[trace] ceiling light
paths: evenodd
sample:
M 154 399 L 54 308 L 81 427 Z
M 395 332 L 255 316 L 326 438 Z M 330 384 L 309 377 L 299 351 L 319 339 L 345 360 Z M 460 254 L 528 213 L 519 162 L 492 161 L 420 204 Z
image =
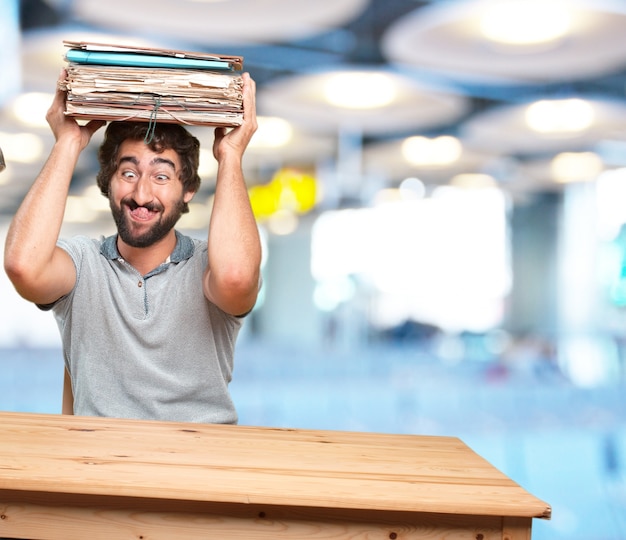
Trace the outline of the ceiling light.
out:
M 443 166 L 452 164 L 459 158 L 462 152 L 462 146 L 460 142 L 457 138 L 450 136 L 441 136 L 431 139 L 421 136 L 413 136 L 404 140 L 401 147 L 402 154 L 407 161 L 412 164 L 418 166 Z
M 567 133 L 584 131 L 592 125 L 594 118 L 594 111 L 592 106 L 586 100 L 575 98 L 560 100 L 540 100 L 528 106 L 526 110 L 526 120 L 529 127 L 534 130 L 541 133 Z
M 491 188 L 496 187 L 496 180 L 490 175 L 482 173 L 463 173 L 454 176 L 450 182 L 451 185 L 456 187 L 468 189 L 472 189 Z
M 14 101 L 11 108 L 16 118 L 21 122 L 27 125 L 35 127 L 47 127 L 46 114 L 51 105 L 53 98 L 52 94 L 37 92 L 32 92 L 20 95 Z
M 558 155 L 551 161 L 550 168 L 554 180 L 559 183 L 565 183 L 587 181 L 594 179 L 601 173 L 604 167 L 602 160 L 598 155 L 592 152 L 581 152 L 579 153 L 565 152 Z
M 257 117 L 258 127 L 250 142 L 250 147 L 255 148 L 277 148 L 282 147 L 288 144 L 292 138 L 293 134 L 293 130 L 289 122 L 281 118 L 275 117 Z
M 569 30 L 571 22 L 571 14 L 562 2 L 549 2 L 534 0 L 511 0 L 492 4 L 482 16 L 480 24 L 481 30 L 485 37 L 496 42 L 513 45 L 533 45 L 557 40 L 566 35 Z
M 10 162 L 25 163 L 34 163 L 41 159 L 44 149 L 44 145 L 40 137 L 31 133 L 12 133 L 0 132 L 0 146 L 3 150 L 6 161 Z
M 325 85 L 324 94 L 327 101 L 334 106 L 355 109 L 369 109 L 383 107 L 392 103 L 396 96 L 396 88 L 390 77 L 383 73 L 371 72 L 353 72 L 349 73 L 337 73 L 330 76 Z

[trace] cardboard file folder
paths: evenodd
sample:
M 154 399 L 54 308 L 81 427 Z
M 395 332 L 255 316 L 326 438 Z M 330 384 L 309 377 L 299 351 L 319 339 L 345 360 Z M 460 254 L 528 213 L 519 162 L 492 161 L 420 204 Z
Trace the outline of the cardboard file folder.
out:
M 63 85 L 67 91 L 66 115 L 84 119 L 127 120 L 233 127 L 241 124 L 243 119 L 242 76 L 237 71 L 243 67 L 243 58 L 236 56 L 222 56 L 209 53 L 195 53 L 184 51 L 65 41 L 67 68 L 67 75 Z

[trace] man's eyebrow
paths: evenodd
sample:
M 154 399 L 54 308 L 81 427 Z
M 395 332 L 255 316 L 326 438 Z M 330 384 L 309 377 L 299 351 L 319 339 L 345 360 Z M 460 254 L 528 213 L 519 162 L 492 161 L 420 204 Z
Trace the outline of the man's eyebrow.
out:
M 156 157 L 151 160 L 150 165 L 162 164 L 169 165 L 175 172 L 176 168 L 173 161 L 169 159 L 160 157 Z M 119 160 L 119 165 L 126 162 L 129 162 L 137 166 L 139 165 L 139 161 L 136 157 L 132 156 L 122 156 Z
M 160 164 L 164 164 L 169 165 L 175 172 L 176 168 L 175 165 L 173 161 L 169 159 L 160 157 L 155 157 L 150 163 L 150 165 Z
M 130 162 L 134 164 L 134 165 L 138 165 L 139 163 L 138 159 L 136 157 L 132 156 L 122 156 L 119 160 L 119 164 L 121 164 L 125 162 Z

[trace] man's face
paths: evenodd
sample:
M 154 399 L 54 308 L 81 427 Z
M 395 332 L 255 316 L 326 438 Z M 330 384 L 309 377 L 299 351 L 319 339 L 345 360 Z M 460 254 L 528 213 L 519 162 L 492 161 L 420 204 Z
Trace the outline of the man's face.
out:
M 109 200 L 114 220 L 117 226 L 119 235 L 123 242 L 133 247 L 147 247 L 164 238 L 177 222 L 181 216 L 184 203 L 189 202 L 193 196 L 193 192 L 184 193 L 182 183 L 179 178 L 181 166 L 179 158 L 174 150 L 168 149 L 160 153 L 155 153 L 141 141 L 125 141 L 120 148 L 117 169 L 111 181 Z

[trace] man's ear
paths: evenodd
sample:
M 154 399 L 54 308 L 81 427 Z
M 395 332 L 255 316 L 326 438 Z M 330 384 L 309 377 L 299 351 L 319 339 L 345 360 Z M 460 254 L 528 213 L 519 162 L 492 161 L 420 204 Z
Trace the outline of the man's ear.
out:
M 195 192 L 193 191 L 187 191 L 189 192 L 185 192 L 184 197 L 184 199 L 183 199 L 185 203 L 189 203 L 192 199 L 195 194 Z

